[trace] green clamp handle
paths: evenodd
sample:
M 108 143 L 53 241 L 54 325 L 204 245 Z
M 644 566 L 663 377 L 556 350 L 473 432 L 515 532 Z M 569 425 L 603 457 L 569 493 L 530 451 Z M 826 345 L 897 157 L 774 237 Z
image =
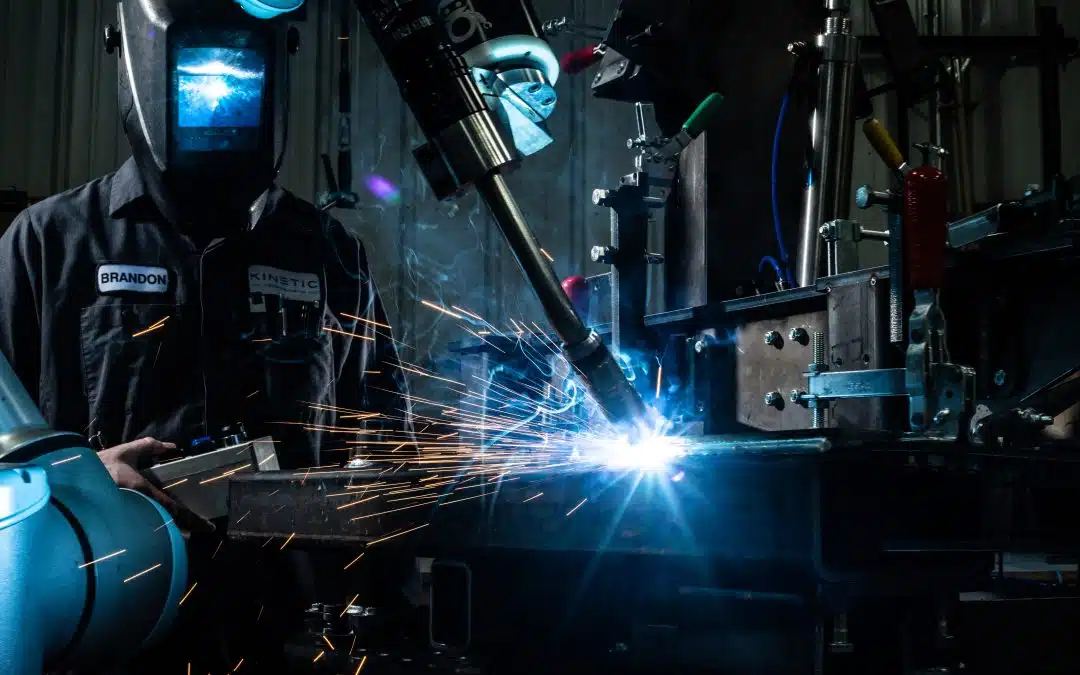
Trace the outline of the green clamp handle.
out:
M 682 130 L 693 139 L 703 133 L 706 129 L 717 117 L 724 99 L 722 95 L 714 92 L 707 97 L 697 108 L 684 124 Z

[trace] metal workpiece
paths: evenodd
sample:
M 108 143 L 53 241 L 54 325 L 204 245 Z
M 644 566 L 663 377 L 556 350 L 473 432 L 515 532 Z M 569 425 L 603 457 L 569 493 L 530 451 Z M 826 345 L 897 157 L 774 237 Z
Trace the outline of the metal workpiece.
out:
M 280 469 L 274 441 L 270 436 L 234 444 L 208 452 L 154 465 L 143 472 L 159 485 L 171 487 L 165 491 L 199 516 L 211 521 L 227 514 L 228 477 L 247 471 L 275 471 Z
M 813 165 L 804 198 L 797 263 L 797 284 L 802 287 L 812 285 L 817 279 L 822 256 L 818 229 L 828 221 L 849 219 L 852 164 L 853 158 L 855 77 L 858 55 L 858 39 L 852 35 L 848 17 L 832 16 L 827 19 L 826 30 L 817 38 L 817 46 L 821 53 L 822 61 L 818 71 L 818 104 L 811 120 L 811 137 L 813 148 Z

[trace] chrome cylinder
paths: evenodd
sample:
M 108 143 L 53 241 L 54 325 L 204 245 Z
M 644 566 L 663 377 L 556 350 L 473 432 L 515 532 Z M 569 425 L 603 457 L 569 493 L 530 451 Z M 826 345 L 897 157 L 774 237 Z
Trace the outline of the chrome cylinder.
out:
M 817 280 L 822 258 L 818 230 L 824 223 L 838 219 L 846 220 L 850 214 L 852 161 L 853 157 L 855 77 L 858 55 L 858 40 L 851 33 L 850 18 L 837 15 L 827 19 L 825 32 L 818 37 L 817 44 L 823 58 L 818 70 L 819 86 L 818 104 L 811 120 L 813 152 L 813 165 L 804 198 L 797 263 L 797 282 L 799 286 L 811 286 Z

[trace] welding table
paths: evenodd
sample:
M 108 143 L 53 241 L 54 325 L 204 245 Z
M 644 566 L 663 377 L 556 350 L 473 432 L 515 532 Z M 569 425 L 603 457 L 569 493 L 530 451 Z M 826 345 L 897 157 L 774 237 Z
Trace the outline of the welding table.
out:
M 375 493 L 418 488 L 430 473 L 411 471 L 300 471 L 237 475 L 230 480 L 229 535 L 235 540 L 338 551 L 347 563 L 363 553 L 394 552 L 460 562 L 472 568 L 471 645 L 474 650 L 507 649 L 529 661 L 559 653 L 549 639 L 558 625 L 576 654 L 589 645 L 609 655 L 618 652 L 638 666 L 689 669 L 727 664 L 737 672 L 801 672 L 808 660 L 869 658 L 891 653 L 892 646 L 833 654 L 819 647 L 830 616 L 858 616 L 860 606 L 878 608 L 849 629 L 854 642 L 873 643 L 880 628 L 915 605 L 927 610 L 940 599 L 988 586 L 997 551 L 1075 552 L 1074 494 L 1080 467 L 1075 456 L 1050 449 L 1009 455 L 966 452 L 954 444 L 909 440 L 897 435 L 821 430 L 693 439 L 685 456 L 661 471 L 582 470 L 510 475 L 497 482 L 472 481 L 441 497 L 410 502 L 400 491 L 392 504 Z M 734 635 L 762 642 L 750 653 L 718 647 Z M 325 572 L 328 587 L 350 587 L 341 568 Z M 858 664 L 891 673 L 875 661 Z

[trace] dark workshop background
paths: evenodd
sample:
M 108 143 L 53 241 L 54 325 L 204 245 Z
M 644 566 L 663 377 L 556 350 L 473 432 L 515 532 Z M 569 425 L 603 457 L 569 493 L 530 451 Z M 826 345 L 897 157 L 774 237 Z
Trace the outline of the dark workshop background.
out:
M 434 201 L 409 152 L 422 139 L 392 80 L 366 33 L 354 22 L 352 42 L 354 187 L 361 196 L 360 209 L 336 214 L 363 238 L 399 340 L 416 347 L 403 358 L 422 362 L 444 355 L 447 342 L 464 336 L 454 320 L 420 305 L 422 299 L 467 308 L 504 327 L 510 318 L 542 321 L 536 305 L 494 225 L 473 195 L 448 205 Z M 115 21 L 116 3 L 106 0 L 0 0 L 0 188 L 15 187 L 37 198 L 62 191 L 117 168 L 129 153 L 116 113 L 116 57 L 103 53 L 102 26 Z M 590 246 L 608 241 L 609 214 L 590 202 L 593 188 L 617 186 L 618 177 L 632 170 L 632 157 L 625 144 L 635 129 L 632 106 L 592 99 L 588 77 L 565 77 L 558 82 L 559 103 L 550 125 L 556 143 L 528 161 L 510 178 L 516 194 L 560 276 L 604 272 L 588 260 Z M 977 203 L 1017 196 L 1040 176 L 1037 73 L 1029 68 L 1008 69 L 974 64 L 970 75 L 975 98 L 980 104 L 974 119 L 974 195 Z M 293 64 L 290 138 L 281 183 L 309 201 L 326 188 L 319 154 L 337 150 L 336 85 L 339 46 L 337 0 L 308 0 L 308 20 L 300 26 L 303 45 Z M 945 0 L 942 34 L 1034 34 L 1036 0 Z M 1080 173 L 1080 64 L 1067 70 L 1062 83 L 1065 174 Z M 541 19 L 565 16 L 592 24 L 607 24 L 618 0 L 534 0 Z M 885 171 L 860 138 L 855 160 L 855 183 L 885 184 Z M 383 203 L 363 188 L 364 177 L 382 175 L 400 188 L 400 203 Z M 1080 1 L 1060 0 L 1056 3 L 1068 35 L 1080 35 Z M 775 24 L 759 20 L 748 27 L 781 50 L 795 36 L 775 34 Z M 559 37 L 552 41 L 558 54 L 587 44 L 584 40 Z M 863 250 L 864 263 L 883 264 L 885 252 L 876 244 Z M 855 25 L 858 34 L 873 32 L 868 18 L 858 10 Z M 778 17 L 790 0 L 760 0 Z M 731 137 L 731 152 L 738 152 L 739 129 L 715 130 Z M 925 139 L 916 114 L 912 126 L 913 143 Z M 659 311 L 662 292 L 654 288 L 652 308 Z M 918 16 L 925 13 L 925 0 L 911 1 Z M 783 86 L 774 104 L 762 106 L 775 116 Z M 765 222 L 738 224 L 742 227 L 772 227 Z M 762 195 L 768 195 L 768 176 L 762 176 Z M 776 82 L 786 82 L 788 72 L 777 72 Z

